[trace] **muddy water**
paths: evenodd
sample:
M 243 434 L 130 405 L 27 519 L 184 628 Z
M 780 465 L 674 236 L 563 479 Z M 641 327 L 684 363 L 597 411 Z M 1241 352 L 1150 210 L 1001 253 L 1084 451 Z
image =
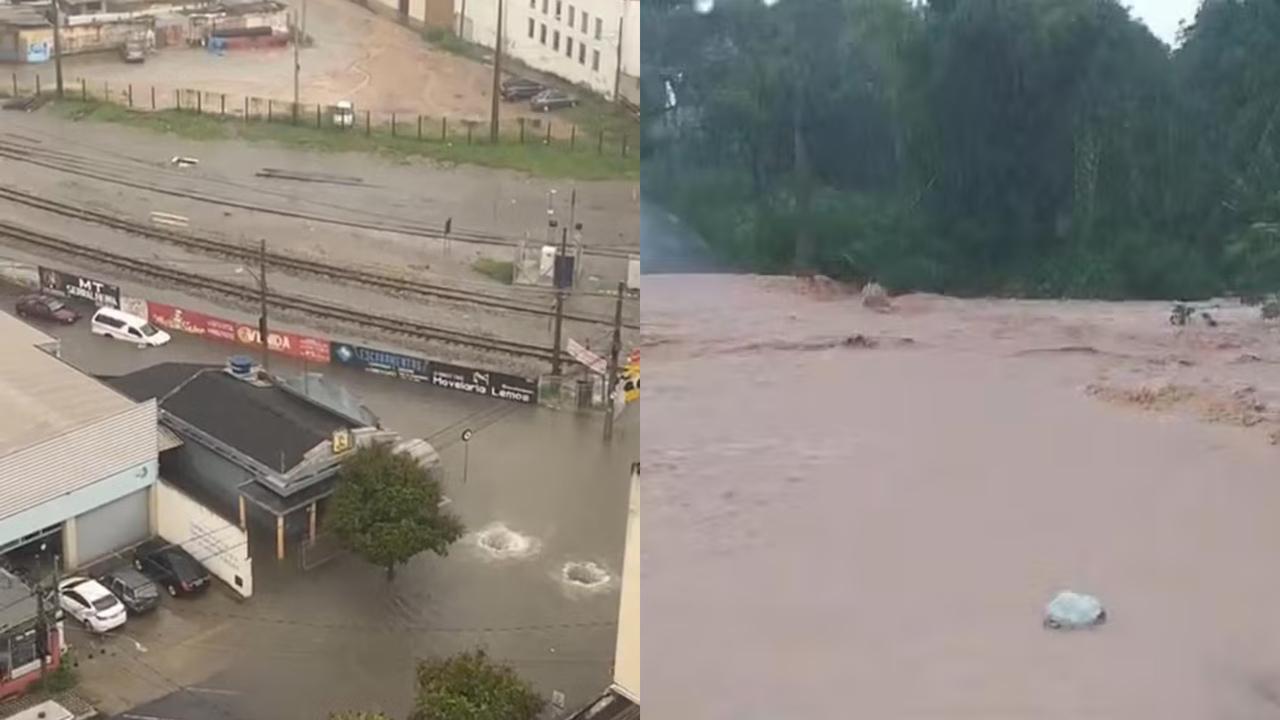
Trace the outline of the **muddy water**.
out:
M 851 718 L 1246 718 L 1274 716 L 1280 706 L 1280 449 L 1272 444 L 1271 388 L 1280 388 L 1280 340 L 1249 308 L 1224 308 L 1220 327 L 1172 328 L 1166 304 L 1024 303 L 901 297 L 890 315 L 867 311 L 856 299 L 788 280 L 733 276 L 647 276 L 644 281 L 646 402 L 643 406 L 646 536 L 643 553 L 646 705 L 652 716 L 702 720 L 762 717 Z M 1061 635 L 1041 628 L 1041 608 L 1064 587 L 1099 595 L 1110 621 L 1095 631 Z

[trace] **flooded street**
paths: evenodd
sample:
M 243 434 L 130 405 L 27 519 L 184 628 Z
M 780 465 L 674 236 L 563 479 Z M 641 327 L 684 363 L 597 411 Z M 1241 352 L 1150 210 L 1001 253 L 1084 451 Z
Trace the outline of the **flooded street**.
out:
M 644 547 L 648 704 L 653 716 L 713 720 L 741 717 L 1008 718 L 1252 718 L 1273 716 L 1280 704 L 1280 652 L 1274 599 L 1280 589 L 1280 479 L 1276 475 L 1280 336 L 1253 308 L 1230 306 L 1214 312 L 1219 326 L 1173 327 L 1165 303 L 1021 302 L 901 296 L 889 313 L 876 313 L 834 287 L 787 278 L 651 274 L 644 279 L 644 352 L 648 375 L 643 438 L 647 539 Z M 1098 595 L 1110 620 L 1092 632 L 1056 633 L 1041 627 L 1043 606 L 1062 588 Z

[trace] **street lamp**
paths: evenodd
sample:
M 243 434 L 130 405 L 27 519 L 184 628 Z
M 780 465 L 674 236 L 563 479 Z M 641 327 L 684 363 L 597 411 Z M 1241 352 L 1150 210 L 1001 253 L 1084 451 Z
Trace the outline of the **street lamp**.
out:
M 267 298 L 266 269 L 265 259 L 266 255 L 266 240 L 260 240 L 259 269 L 257 273 L 245 266 L 239 266 L 235 269 L 235 273 L 240 274 L 248 273 L 258 283 L 261 307 L 258 330 L 262 353 L 262 362 L 264 370 L 269 371 L 268 321 Z

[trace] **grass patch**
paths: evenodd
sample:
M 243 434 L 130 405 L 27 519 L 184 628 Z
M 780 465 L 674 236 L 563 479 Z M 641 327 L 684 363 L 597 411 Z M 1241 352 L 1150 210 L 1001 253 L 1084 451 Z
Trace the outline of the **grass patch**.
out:
M 476 141 L 469 145 L 464 138 L 441 141 L 437 135 L 421 140 L 415 138 L 416 128 L 401 127 L 411 136 L 392 136 L 389 131 L 376 127 L 372 134 L 366 134 L 363 127 L 344 130 L 257 120 L 247 123 L 237 118 L 170 110 L 147 112 L 131 110 L 115 104 L 94 100 L 84 101 L 68 99 L 49 103 L 49 112 L 74 121 L 92 121 L 113 123 L 165 133 L 192 140 L 238 140 L 250 142 L 267 142 L 315 152 L 364 152 L 402 160 L 421 157 L 452 164 L 466 164 L 516 170 L 543 177 L 594 180 L 639 178 L 639 152 L 632 148 L 624 158 L 615 147 L 599 155 L 593 143 L 580 143 L 574 151 L 557 141 L 552 147 L 536 142 L 521 144 L 513 140 L 492 145 L 480 140 L 487 137 L 487 126 L 476 129 Z
M 468 42 L 460 38 L 450 30 L 442 28 L 428 28 L 423 34 L 423 38 L 430 44 L 435 46 L 442 50 L 470 59 L 483 60 L 489 56 L 489 52 L 477 45 Z
M 71 665 L 71 657 L 69 652 L 63 656 L 62 661 L 57 668 L 51 671 L 31 685 L 31 691 L 48 695 L 54 695 L 71 690 L 78 684 L 79 679 L 77 674 Z
M 505 284 L 511 284 L 513 280 L 514 270 L 514 263 L 510 261 L 502 261 L 489 258 L 481 257 L 472 264 L 472 269 L 477 272 Z

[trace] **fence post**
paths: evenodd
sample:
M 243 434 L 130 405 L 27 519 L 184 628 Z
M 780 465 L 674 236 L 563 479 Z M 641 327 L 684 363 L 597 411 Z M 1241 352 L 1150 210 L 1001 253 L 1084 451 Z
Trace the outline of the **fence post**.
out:
M 598 133 L 598 154 L 602 155 L 603 153 L 604 130 L 600 130 Z
M 37 73 L 35 76 L 36 83 L 35 84 L 35 93 L 37 97 L 41 95 L 41 90 L 40 75 Z
M 222 93 L 220 97 L 220 115 L 225 117 L 226 107 L 226 94 Z
M 392 136 L 396 138 L 397 132 L 397 120 L 396 113 L 392 111 L 391 118 L 391 122 Z
M 552 134 L 552 124 L 550 120 L 548 120 L 546 131 L 546 135 L 545 144 L 549 146 L 551 144 Z
M 518 118 L 519 130 L 519 141 L 522 145 L 525 143 L 526 121 L 527 120 L 523 117 Z
M 153 84 L 150 89 L 151 105 L 151 109 L 154 111 L 156 108 L 156 103 L 155 88 Z
M 13 96 L 17 98 L 18 92 L 18 88 L 17 75 L 15 71 L 12 75 Z
M 316 110 L 316 125 L 317 129 L 322 129 L 322 107 L 320 103 L 317 103 Z
M 245 96 L 244 101 L 244 113 L 243 118 L 245 123 L 249 122 L 250 116 L 250 100 L 249 96 Z
M 442 117 L 441 126 L 441 140 L 444 141 L 447 139 L 447 117 Z
M 82 101 L 87 101 L 87 82 L 85 78 L 81 78 L 82 94 Z
M 422 139 L 422 117 L 420 113 L 417 117 L 417 139 L 420 140 Z
M 134 105 L 133 100 L 132 84 L 130 83 L 128 86 L 128 104 L 130 109 L 132 109 Z
M 197 110 L 198 114 L 202 114 L 202 107 L 203 103 L 202 100 L 205 91 L 201 90 L 197 92 Z
M 627 157 L 628 151 L 628 136 L 625 132 L 622 137 L 621 154 L 623 158 Z
M 570 148 L 572 151 L 575 147 L 576 141 L 576 125 L 572 125 L 571 128 Z
M 175 89 L 175 106 L 177 110 L 181 110 L 181 92 L 179 89 Z
M 467 141 L 468 145 L 472 144 L 473 129 L 474 127 L 472 123 L 468 121 L 467 126 Z
M 371 135 L 371 111 L 366 110 L 366 136 Z
M 268 101 L 268 107 L 267 120 L 269 123 L 273 121 L 273 100 L 269 98 Z

